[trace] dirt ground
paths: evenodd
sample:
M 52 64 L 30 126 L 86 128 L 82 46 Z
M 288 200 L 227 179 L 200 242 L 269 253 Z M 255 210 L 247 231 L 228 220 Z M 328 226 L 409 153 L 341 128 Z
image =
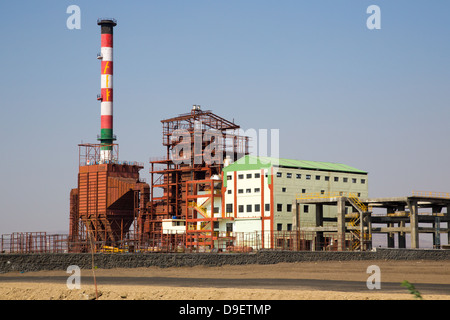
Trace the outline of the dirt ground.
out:
M 450 262 L 446 261 L 351 261 L 341 262 L 320 262 L 283 263 L 272 265 L 254 265 L 207 267 L 202 266 L 173 268 L 99 269 L 94 270 L 97 281 L 98 300 L 256 300 L 410 300 L 415 298 L 408 290 L 400 285 L 405 279 L 412 284 L 450 284 Z M 92 299 L 96 297 L 92 270 L 81 270 L 81 289 L 67 289 L 66 280 L 70 275 L 64 271 L 47 271 L 20 273 L 16 272 L 0 274 L 0 300 L 81 300 Z M 360 282 L 364 284 L 370 275 L 367 271 L 369 265 L 377 265 L 381 272 L 381 290 L 360 289 L 352 291 L 345 287 L 346 283 Z M 297 279 L 308 279 L 327 280 L 317 287 L 285 287 L 271 284 L 279 280 L 288 281 Z M 420 292 L 425 300 L 450 300 L 450 291 L 438 292 Z M 206 286 L 199 280 L 206 281 L 218 279 L 229 279 L 229 284 Z M 383 290 L 383 283 L 390 283 L 390 290 Z M 343 289 L 336 288 L 336 284 L 343 283 Z M 262 284 L 258 284 L 258 279 L 264 280 Z M 178 280 L 184 280 L 178 285 Z

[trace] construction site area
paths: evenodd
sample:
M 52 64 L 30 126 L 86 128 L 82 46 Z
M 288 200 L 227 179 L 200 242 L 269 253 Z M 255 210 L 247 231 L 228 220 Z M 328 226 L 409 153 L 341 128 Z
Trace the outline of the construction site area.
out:
M 113 30 L 117 23 L 114 19 L 98 19 L 101 32 L 101 51 L 97 57 L 101 64 L 101 93 L 97 96 L 101 112 L 101 128 L 97 143 L 83 143 L 78 145 L 79 153 L 77 186 L 70 191 L 69 234 L 48 234 L 44 232 L 17 232 L 0 236 L 0 253 L 47 253 L 182 252 L 247 253 L 262 250 L 313 251 L 370 251 L 374 248 L 373 238 L 375 234 L 385 235 L 385 247 L 418 249 L 420 234 L 432 234 L 433 249 L 448 249 L 450 242 L 450 193 L 414 192 L 410 195 L 370 199 L 368 189 L 369 180 L 368 172 L 343 164 L 257 156 L 250 148 L 251 137 L 247 136 L 238 124 L 198 105 L 187 108 L 187 114 L 171 115 L 161 121 L 162 156 L 150 154 L 150 182 L 143 179 L 140 171 L 145 167 L 143 162 L 121 160 L 113 129 Z

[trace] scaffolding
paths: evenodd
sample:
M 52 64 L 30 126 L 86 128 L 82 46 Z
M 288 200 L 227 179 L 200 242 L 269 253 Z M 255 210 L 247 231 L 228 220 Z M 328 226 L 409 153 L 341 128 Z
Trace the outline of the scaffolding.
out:
M 45 232 L 15 232 L 11 234 L 4 234 L 0 236 L 0 253 L 64 253 L 68 252 L 68 235 L 64 234 L 48 234 Z
M 316 250 L 327 251 L 338 251 L 338 238 L 336 234 L 323 237 L 319 239 L 313 232 L 293 231 L 217 232 L 213 232 L 214 242 L 213 247 L 201 243 L 204 238 L 200 237 L 193 239 L 185 232 L 176 232 L 162 235 L 153 234 L 144 241 L 135 242 L 139 236 L 130 231 L 129 238 L 111 245 L 106 245 L 104 241 L 78 242 L 69 241 L 69 234 L 48 234 L 44 232 L 21 232 L 0 235 L 0 253 L 66 253 L 75 247 L 88 249 L 91 244 L 96 252 L 107 253 L 123 253 L 127 252 L 146 253 L 179 253 L 202 252 L 233 253 L 251 253 L 262 249 L 267 250 L 294 251 L 312 251 Z M 269 241 L 275 244 L 271 247 L 263 246 L 263 241 Z M 351 247 L 352 241 L 351 237 L 347 235 L 346 240 L 347 245 Z
M 218 221 L 218 217 L 215 217 L 215 210 L 214 199 L 216 194 L 221 195 L 221 180 L 214 180 L 210 179 L 208 180 L 186 181 L 186 189 L 187 193 L 186 200 L 187 213 L 186 220 L 186 246 L 190 248 L 203 247 L 214 248 L 214 242 L 219 239 L 214 231 L 214 223 Z
M 199 181 L 209 181 L 214 178 L 221 178 L 223 165 L 228 161 L 232 162 L 249 153 L 249 137 L 241 135 L 239 131 L 240 127 L 232 121 L 227 120 L 207 110 L 201 110 L 200 106 L 194 105 L 190 113 L 181 114 L 173 118 L 162 120 L 162 141 L 167 150 L 164 157 L 150 160 L 150 173 L 151 177 L 150 188 L 151 198 L 146 213 L 141 216 L 141 224 L 139 228 L 139 234 L 142 239 L 155 237 L 162 238 L 162 223 L 163 219 L 190 220 L 195 219 L 193 212 L 202 215 L 195 207 L 190 207 L 187 188 Z M 186 231 L 191 239 L 194 231 L 187 228 Z M 213 246 L 211 236 L 209 236 L 208 246 Z M 204 238 L 206 232 L 201 232 Z M 188 224 L 192 229 L 192 222 Z M 191 193 L 191 197 L 196 195 Z

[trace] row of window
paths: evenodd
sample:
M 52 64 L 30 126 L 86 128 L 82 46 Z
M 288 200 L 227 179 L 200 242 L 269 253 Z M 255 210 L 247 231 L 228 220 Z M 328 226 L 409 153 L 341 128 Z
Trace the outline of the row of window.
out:
M 238 205 L 238 213 L 242 213 L 246 212 L 249 213 L 256 212 L 260 212 L 261 207 L 260 204 L 249 204 L 245 205 Z M 229 213 L 233 213 L 233 205 L 233 203 L 226 204 L 226 212 Z M 284 205 L 282 204 L 277 204 L 276 207 L 276 211 L 279 212 L 283 212 L 283 209 Z M 305 213 L 309 213 L 309 205 L 302 205 L 303 209 L 302 212 Z M 286 211 L 288 212 L 292 212 L 292 204 L 286 204 Z M 264 208 L 265 212 L 269 212 L 270 210 L 270 204 L 266 203 Z M 217 212 L 215 209 L 215 213 L 217 213 L 218 213 L 218 209 L 217 207 Z
M 252 174 L 253 173 L 249 173 L 245 175 L 244 174 L 240 174 L 238 175 L 238 179 L 244 179 L 244 176 L 247 178 L 245 179 L 260 178 L 260 173 L 256 173 Z M 232 180 L 232 175 L 227 175 L 227 180 Z
M 320 193 L 321 194 L 325 194 L 325 190 L 321 190 Z M 303 194 L 306 193 L 306 189 L 302 189 L 302 192 Z M 282 192 L 286 192 L 286 188 L 282 188 Z M 357 193 L 357 197 L 361 197 L 361 193 Z M 344 194 L 344 192 L 342 191 L 338 192 L 341 194 Z
M 277 223 L 277 231 L 282 231 L 282 225 L 281 223 Z M 285 230 L 289 231 L 292 231 L 292 224 L 288 223 L 287 225 L 287 229 Z M 281 240 L 283 239 L 279 239 L 277 240 Z M 288 240 L 290 239 L 285 239 Z
M 255 174 L 248 173 L 250 174 L 240 174 L 238 175 L 238 179 L 244 179 L 245 176 L 247 178 L 245 179 L 260 178 L 260 173 L 253 173 Z M 306 180 L 310 180 L 312 179 L 312 175 L 310 174 L 306 174 L 305 177 Z M 343 177 L 342 180 L 345 184 L 349 181 L 349 177 Z M 302 174 L 298 173 L 295 174 L 296 179 L 300 179 L 302 178 Z M 292 178 L 294 174 L 290 173 L 286 173 L 286 178 Z M 280 178 L 284 174 L 281 172 L 277 172 L 276 176 Z M 322 176 L 318 175 L 315 175 L 315 180 L 321 180 Z M 339 177 L 333 177 L 333 181 L 335 182 L 339 182 Z M 364 184 L 366 183 L 366 179 L 360 179 L 360 184 Z M 324 180 L 326 181 L 330 181 L 330 177 L 328 176 L 324 176 Z M 357 178 L 351 178 L 352 183 L 357 183 Z M 232 180 L 232 175 L 227 175 L 227 180 Z
M 260 212 L 260 204 L 248 204 L 246 205 L 238 205 L 238 212 L 241 213 L 248 212 L 246 213 L 256 212 Z M 226 212 L 229 213 L 233 213 L 233 205 L 233 203 L 226 204 Z M 277 212 L 282 212 L 283 210 L 283 204 L 277 204 L 276 209 L 277 207 Z M 292 204 L 286 204 L 286 211 L 288 212 L 292 212 Z M 266 202 L 264 210 L 267 212 L 270 211 L 270 204 Z M 304 205 L 304 209 L 303 212 L 307 213 L 309 210 L 308 205 Z
M 310 180 L 312 179 L 312 175 L 308 174 L 305 175 L 306 180 Z M 348 177 L 343 177 L 342 180 L 345 184 L 346 183 L 349 181 Z M 297 173 L 296 175 L 296 179 L 300 179 L 302 178 L 302 174 Z M 292 178 L 292 173 L 286 173 L 286 178 Z M 321 180 L 321 177 L 323 176 L 317 175 L 315 175 L 315 180 Z M 330 177 L 328 176 L 324 176 L 324 180 L 326 181 L 330 181 Z M 366 183 L 366 179 L 362 179 L 360 180 L 361 184 L 365 184 Z M 277 177 L 282 177 L 282 172 L 277 172 Z M 334 182 L 339 182 L 339 177 L 334 177 Z M 357 183 L 357 179 L 356 178 L 352 178 L 352 183 Z
M 251 188 L 247 188 L 246 190 L 245 188 L 245 193 L 247 194 L 252 193 L 252 189 Z M 253 191 L 255 193 L 260 193 L 260 188 L 254 188 Z M 244 189 L 238 189 L 238 194 L 244 194 Z M 282 187 L 281 190 L 283 192 L 287 192 L 287 188 L 286 187 Z M 232 194 L 232 190 L 230 188 L 228 191 L 227 189 L 227 194 Z M 302 189 L 301 193 L 306 193 L 306 189 Z M 323 194 L 325 193 L 325 190 L 321 190 L 320 193 Z M 360 197 L 360 193 L 358 193 L 358 197 Z
M 250 212 L 259 212 L 261 211 L 261 207 L 260 204 L 256 204 L 252 205 L 253 204 L 250 204 L 246 205 L 238 205 L 238 211 L 239 213 Z M 226 205 L 226 212 L 229 213 L 233 213 L 233 204 L 231 203 L 227 204 Z M 264 209 L 266 211 L 270 211 L 270 204 L 266 203 Z M 243 210 L 246 209 L 245 211 Z
M 245 188 L 245 193 L 252 193 L 252 189 L 251 188 L 247 188 L 246 190 Z M 260 188 L 254 188 L 253 191 L 254 193 L 258 193 L 260 192 Z M 238 194 L 242 194 L 244 193 L 244 189 L 238 189 Z M 232 193 L 232 190 L 227 190 L 227 193 L 230 194 Z
M 229 232 L 233 232 L 233 223 L 226 223 L 226 231 Z M 292 231 L 292 225 L 293 224 L 289 223 L 286 225 L 287 229 L 285 230 L 289 231 Z M 219 229 L 219 223 L 218 221 L 214 221 L 214 229 Z M 282 231 L 282 225 L 281 223 L 277 223 L 277 231 Z

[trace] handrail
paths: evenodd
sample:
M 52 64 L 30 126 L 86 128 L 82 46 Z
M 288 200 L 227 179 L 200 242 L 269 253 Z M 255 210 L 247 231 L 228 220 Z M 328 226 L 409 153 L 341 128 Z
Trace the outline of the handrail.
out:
M 450 193 L 448 192 L 441 192 L 423 191 L 414 191 L 413 189 L 412 194 L 414 196 L 424 197 L 428 197 L 443 198 L 450 199 Z
M 350 194 L 346 192 L 327 192 L 325 193 L 306 193 L 298 194 L 296 197 L 297 201 L 298 200 L 304 199 L 302 200 L 311 199 L 332 198 L 344 196 L 348 196 Z
M 193 201 L 189 201 L 191 202 L 188 202 L 188 206 L 196 209 L 202 214 L 206 217 L 209 217 L 207 210 L 207 208 L 198 205 L 197 202 Z
M 144 167 L 144 163 L 135 161 L 127 161 L 109 160 L 91 160 L 87 159 L 85 162 L 85 165 L 89 165 L 108 164 L 113 164 L 126 165 L 135 166 Z
M 354 194 L 350 193 L 349 195 L 349 199 L 351 199 L 355 204 L 356 205 L 363 211 L 361 212 L 367 212 L 367 206 L 363 204 L 363 203 L 359 201 L 358 197 Z

